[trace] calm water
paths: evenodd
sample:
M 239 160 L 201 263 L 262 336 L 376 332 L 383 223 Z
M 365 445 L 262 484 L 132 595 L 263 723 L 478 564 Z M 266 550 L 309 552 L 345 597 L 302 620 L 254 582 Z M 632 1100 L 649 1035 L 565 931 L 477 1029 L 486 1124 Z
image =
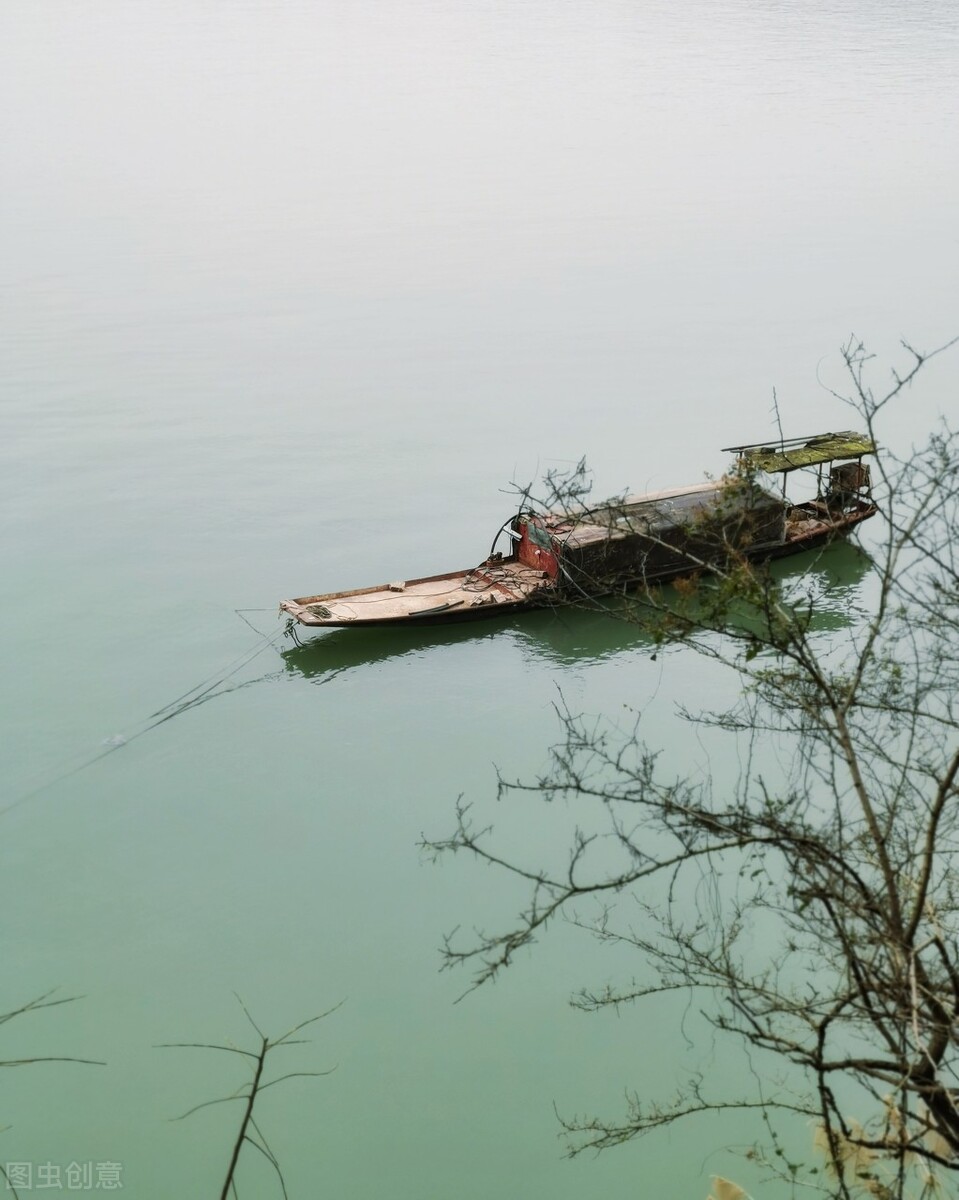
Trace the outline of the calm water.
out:
M 657 657 L 630 630 L 594 617 L 543 614 L 506 626 L 265 647 L 280 597 L 466 566 L 480 559 L 512 502 L 504 489 L 587 454 L 602 491 L 690 482 L 724 465 L 719 446 L 769 434 L 774 387 L 788 433 L 847 427 L 849 417 L 823 386 L 839 383 L 837 347 L 855 330 L 885 359 L 903 334 L 927 349 L 959 332 L 956 131 L 959 125 L 959 19 L 952 3 L 717 3 L 237 2 L 7 0 L 0 15 L 0 121 L 3 125 L 0 501 L 4 518 L 0 666 L 4 703 L 1 1012 L 53 988 L 85 999 L 4 1025 L 0 1058 L 75 1054 L 109 1066 L 47 1065 L 2 1073 L 0 1162 L 121 1162 L 128 1197 L 216 1196 L 240 1110 L 218 1105 L 177 1124 L 168 1119 L 240 1085 L 242 1063 L 212 1051 L 155 1049 L 159 1043 L 250 1040 L 234 991 L 271 1033 L 345 1000 L 278 1069 L 337 1070 L 266 1092 L 260 1117 L 295 1196 L 427 1198 L 705 1196 L 712 1172 L 751 1180 L 733 1151 L 762 1133 L 747 1121 L 704 1124 L 593 1159 L 564 1162 L 555 1112 L 619 1114 L 625 1089 L 668 1098 L 682 1070 L 714 1070 L 735 1087 L 750 1077 L 731 1049 L 684 1036 L 668 1007 L 585 1018 L 565 1004 L 571 991 L 640 969 L 562 925 L 496 986 L 455 1005 L 467 979 L 437 972 L 440 937 L 455 925 L 493 926 L 520 902 L 509 883 L 464 861 L 425 863 L 416 842 L 448 831 L 460 792 L 497 819 L 505 847 L 543 859 L 561 852 L 583 811 L 494 807 L 495 771 L 529 777 L 544 765 L 559 688 L 572 708 L 620 716 L 640 708 L 649 739 L 722 782 L 732 768 L 718 744 L 690 740 L 674 706 L 703 697 L 721 706 L 730 681 L 682 652 Z M 935 363 L 890 426 L 899 450 L 956 402 L 957 356 Z M 841 638 L 844 612 L 862 603 L 858 561 L 833 562 L 823 637 Z M 191 688 L 233 670 L 220 695 L 147 732 L 151 715 Z M 271 1196 L 264 1167 L 247 1161 L 245 1194 Z M 128 744 L 90 764 L 119 735 Z

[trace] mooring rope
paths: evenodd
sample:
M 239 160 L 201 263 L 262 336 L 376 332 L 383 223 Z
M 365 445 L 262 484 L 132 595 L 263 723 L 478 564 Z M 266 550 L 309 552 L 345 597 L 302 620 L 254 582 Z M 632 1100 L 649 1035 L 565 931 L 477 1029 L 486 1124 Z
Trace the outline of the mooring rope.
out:
M 201 689 L 210 690 L 207 685 L 214 687 L 233 674 L 264 649 L 284 635 L 285 629 L 271 635 L 266 635 L 254 627 L 242 614 L 248 611 L 270 611 L 272 610 L 233 610 L 263 641 L 261 645 L 252 654 L 244 654 L 228 663 L 225 672 L 205 678 L 183 694 L 148 716 L 145 720 L 151 720 L 175 708 L 179 709 L 180 704 Z
M 131 731 L 114 735 L 104 740 L 102 750 L 85 758 L 78 764 L 63 771 L 54 778 L 30 790 L 0 809 L 0 818 L 58 784 L 63 782 L 172 719 L 211 699 L 236 689 L 230 688 L 223 692 L 217 691 L 219 687 L 286 635 L 285 627 L 270 635 L 262 634 L 241 614 L 256 611 L 273 611 L 262 609 L 234 610 L 262 640 L 255 647 L 234 659 L 214 675 L 206 678 L 189 690 L 131 727 Z

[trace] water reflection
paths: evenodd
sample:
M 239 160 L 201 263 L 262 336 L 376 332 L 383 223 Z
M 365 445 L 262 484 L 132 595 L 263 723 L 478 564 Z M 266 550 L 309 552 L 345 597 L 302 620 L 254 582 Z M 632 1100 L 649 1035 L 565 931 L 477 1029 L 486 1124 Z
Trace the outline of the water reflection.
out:
M 650 637 L 629 618 L 629 598 L 606 597 L 591 608 L 568 607 L 536 611 L 501 622 L 493 621 L 419 628 L 379 627 L 364 630 L 338 629 L 318 635 L 313 641 L 281 652 L 286 671 L 320 682 L 341 671 L 463 644 L 511 640 L 518 652 L 531 659 L 542 659 L 555 665 L 595 663 L 627 651 L 653 647 Z M 800 555 L 772 565 L 772 574 L 800 596 L 811 598 L 815 610 L 811 629 L 822 632 L 847 628 L 864 608 L 862 592 L 872 560 L 859 548 L 842 541 L 814 553 Z

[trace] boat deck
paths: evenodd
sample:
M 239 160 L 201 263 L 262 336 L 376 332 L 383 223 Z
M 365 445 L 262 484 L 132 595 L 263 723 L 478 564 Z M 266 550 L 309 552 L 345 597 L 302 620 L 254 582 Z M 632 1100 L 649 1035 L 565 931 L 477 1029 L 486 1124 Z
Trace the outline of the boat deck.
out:
M 815 500 L 791 506 L 786 514 L 785 543 L 804 543 L 820 539 L 832 533 L 845 531 L 875 513 L 876 507 L 870 502 L 860 501 L 848 510 L 832 511 L 823 501 Z
M 552 585 L 542 572 L 514 560 L 489 563 L 464 571 L 409 581 L 400 581 L 357 590 L 298 598 L 281 602 L 280 608 L 305 626 L 332 626 L 438 618 L 449 612 L 453 615 L 466 615 L 465 610 L 497 606 L 522 606 L 537 592 Z

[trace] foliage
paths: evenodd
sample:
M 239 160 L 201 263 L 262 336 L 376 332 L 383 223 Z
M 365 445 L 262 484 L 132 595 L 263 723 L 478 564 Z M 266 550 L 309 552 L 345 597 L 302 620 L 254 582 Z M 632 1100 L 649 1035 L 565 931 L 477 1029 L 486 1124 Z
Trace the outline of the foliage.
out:
M 669 1103 L 635 1096 L 619 1120 L 589 1118 L 566 1122 L 572 1151 L 609 1147 L 696 1113 L 742 1107 L 799 1114 L 815 1122 L 827 1164 L 821 1187 L 831 1195 L 919 1196 L 933 1193 L 937 1174 L 959 1169 L 959 554 L 959 435 L 942 423 L 918 449 L 880 453 L 874 492 L 880 507 L 868 617 L 838 639 L 817 634 L 814 601 L 801 578 L 784 581 L 727 545 L 707 563 L 690 562 L 690 579 L 676 589 L 643 588 L 625 611 L 659 643 L 681 641 L 736 673 L 742 697 L 731 712 L 684 714 L 735 738 L 745 766 L 738 784 L 714 791 L 707 779 L 671 770 L 635 729 L 626 736 L 560 707 L 562 734 L 545 777 L 529 783 L 500 783 L 501 796 L 518 789 L 577 804 L 599 803 L 605 826 L 576 834 L 565 868 L 553 872 L 512 860 L 461 804 L 453 835 L 425 843 L 437 854 L 465 851 L 518 876 L 529 884 L 529 900 L 510 928 L 446 941 L 446 963 L 474 966 L 474 985 L 490 981 L 562 913 L 599 937 L 635 950 L 655 974 L 652 982 L 584 991 L 575 1001 L 585 1010 L 636 1004 L 663 992 L 695 996 L 710 1022 L 771 1065 L 791 1063 L 793 1082 L 755 1096 L 723 1096 L 697 1079 Z M 904 343 L 909 367 L 878 394 L 870 387 L 871 360 L 861 343 L 852 340 L 842 349 L 850 386 L 843 398 L 878 445 L 890 404 L 902 401 L 927 358 Z M 772 744 L 787 758 L 778 777 L 760 771 L 761 747 Z M 616 902 L 628 896 L 644 915 L 641 925 L 626 922 Z M 676 898 L 702 895 L 705 876 L 713 903 L 679 904 Z M 758 960 L 751 948 L 755 936 L 776 951 Z M 776 1161 L 787 1178 L 800 1171 L 781 1154 Z M 573 478 L 573 501 L 581 501 L 581 473 Z

